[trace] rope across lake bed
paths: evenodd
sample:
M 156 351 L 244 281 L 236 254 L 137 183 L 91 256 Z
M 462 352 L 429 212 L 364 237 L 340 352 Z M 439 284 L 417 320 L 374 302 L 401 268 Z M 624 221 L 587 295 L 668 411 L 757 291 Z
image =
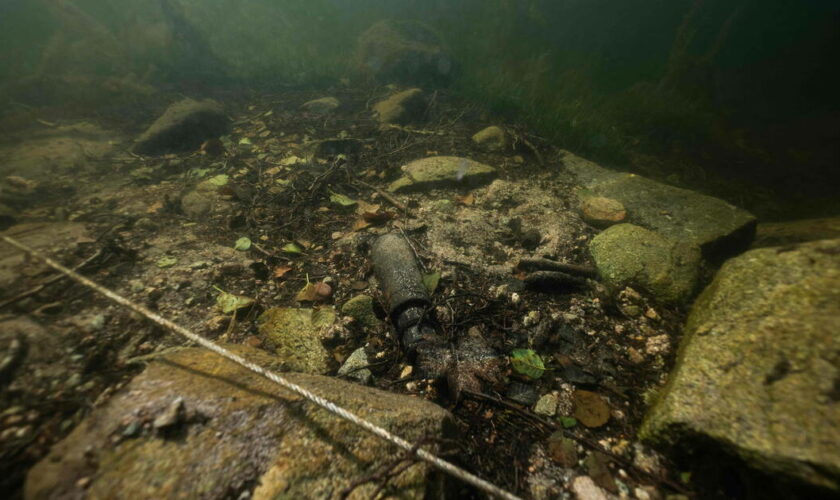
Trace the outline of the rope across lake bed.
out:
M 299 395 L 320 407 L 362 428 L 410 453 L 448 474 L 474 486 L 484 492 L 499 498 L 510 500 L 519 500 L 519 497 L 449 462 L 422 448 L 417 448 L 406 440 L 371 422 L 366 420 L 301 386 L 289 381 L 279 374 L 268 370 L 181 326 L 69 269 L 50 258 L 43 255 L 11 237 L 0 235 L 2 240 L 29 255 L 45 262 L 48 266 L 117 303 L 140 314 L 160 326 L 174 332 L 227 359 Z

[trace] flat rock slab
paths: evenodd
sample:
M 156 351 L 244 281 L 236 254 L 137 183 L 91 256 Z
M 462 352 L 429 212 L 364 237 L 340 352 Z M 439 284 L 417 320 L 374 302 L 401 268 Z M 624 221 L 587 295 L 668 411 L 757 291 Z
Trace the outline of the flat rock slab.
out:
M 838 491 L 840 487 L 840 333 L 840 239 L 802 244 L 794 249 L 781 247 L 752 250 L 725 263 L 715 278 L 696 301 L 688 319 L 677 362 L 662 396 L 647 416 L 640 435 L 656 443 L 678 444 L 699 436 L 711 440 L 725 450 L 732 450 L 748 463 L 772 476 L 782 474 Z
M 79 171 L 92 164 L 98 167 L 100 163 L 95 163 L 109 158 L 116 151 L 116 144 L 122 140 L 117 134 L 86 122 L 78 123 L 54 128 L 33 134 L 25 140 L 8 147 L 0 147 L 0 176 L 19 175 L 32 179 L 52 178 L 57 173 Z
M 57 251 L 67 250 L 75 247 L 81 243 L 93 243 L 93 239 L 89 235 L 84 224 L 75 222 L 34 222 L 14 225 L 1 233 L 5 235 L 14 238 L 32 248 L 52 256 Z M 5 297 L 9 286 L 17 279 L 22 276 L 34 276 L 45 272 L 50 269 L 46 264 L 27 258 L 21 251 L 4 242 L 0 242 L 0 298 Z
M 757 228 L 756 238 L 752 246 L 758 248 L 793 244 L 824 239 L 831 239 L 840 238 L 840 217 L 827 217 L 825 218 L 808 219 L 771 223 L 760 223 Z
M 420 191 L 445 187 L 477 187 L 491 182 L 497 175 L 497 170 L 493 167 L 467 158 L 451 156 L 437 156 L 419 159 L 402 166 L 403 176 L 392 183 L 387 190 L 391 192 L 397 192 Z
M 627 221 L 647 228 L 674 239 L 688 242 L 699 246 L 707 259 L 718 260 L 737 254 L 748 248 L 755 234 L 756 219 L 753 215 L 722 200 L 692 191 L 663 184 L 638 175 L 612 171 L 568 152 L 563 152 L 563 162 L 566 169 L 575 175 L 579 184 L 583 187 L 582 198 L 596 195 L 614 199 L 623 204 L 627 211 Z
M 152 155 L 195 150 L 199 148 L 204 141 L 221 136 L 227 132 L 230 125 L 230 121 L 220 104 L 210 99 L 199 101 L 187 98 L 172 104 L 165 111 L 147 130 L 136 139 L 133 149 L 135 153 Z
M 29 471 L 25 486 L 25 498 L 129 498 L 136 499 L 193 498 L 212 499 L 237 498 L 249 491 L 252 499 L 297 498 L 332 498 L 355 481 L 366 476 L 394 458 L 395 450 L 377 437 L 310 404 L 265 379 L 203 349 L 191 348 L 177 351 L 155 361 L 104 406 L 93 411 L 68 437 L 54 446 L 49 455 Z M 450 424 L 450 414 L 432 403 L 326 377 L 289 373 L 285 377 L 408 439 L 417 440 L 424 436 L 442 437 Z M 425 464 L 414 464 L 393 480 L 395 498 L 422 498 L 441 485 L 441 478 Z M 265 367 L 276 368 L 276 358 L 257 349 L 231 345 L 226 347 Z M 359 486 L 349 498 L 369 498 L 378 485 L 371 483 Z

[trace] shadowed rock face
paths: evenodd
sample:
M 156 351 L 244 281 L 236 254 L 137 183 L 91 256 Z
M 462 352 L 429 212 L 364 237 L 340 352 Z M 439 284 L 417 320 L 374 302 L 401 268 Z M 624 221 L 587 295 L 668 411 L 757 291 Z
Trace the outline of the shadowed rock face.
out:
M 213 100 L 196 101 L 188 98 L 173 104 L 135 141 L 134 152 L 141 154 L 161 154 L 194 150 L 198 148 L 204 141 L 225 134 L 229 127 L 229 119 L 224 113 L 222 106 Z
M 684 445 L 697 440 L 712 441 L 717 448 L 732 452 L 758 470 L 777 477 L 790 477 L 824 488 L 840 491 L 840 322 L 840 238 L 804 244 L 797 247 L 777 247 L 750 251 L 727 262 L 696 302 L 689 316 L 676 367 L 660 399 L 648 414 L 640 435 L 654 443 Z
M 445 85 L 451 79 L 453 67 L 452 57 L 449 52 L 443 45 L 438 35 L 428 27 L 418 22 L 386 20 L 374 24 L 359 37 L 356 53 L 357 62 L 361 72 L 374 80 L 383 83 L 398 83 L 408 85 L 417 85 L 436 86 Z
M 747 249 L 755 234 L 756 220 L 753 215 L 720 199 L 654 181 L 638 175 L 623 173 L 607 169 L 567 152 L 563 156 L 564 167 L 576 176 L 578 183 L 585 189 L 581 193 L 582 197 L 601 196 L 618 200 L 626 209 L 628 222 L 644 227 L 670 238 L 699 246 L 707 259 L 718 261 L 737 254 Z
M 253 491 L 252 498 L 329 498 L 394 458 L 394 449 L 373 435 L 307 403 L 270 382 L 210 352 L 194 348 L 177 351 L 155 361 L 103 407 L 96 410 L 27 475 L 25 498 L 218 498 L 238 497 L 243 491 Z M 440 407 L 420 399 L 393 394 L 326 377 L 287 373 L 288 379 L 306 387 L 353 412 L 413 441 L 425 436 L 442 437 L 449 424 L 449 414 Z M 425 465 L 414 465 L 395 478 L 396 498 L 422 498 L 441 486 L 440 478 Z M 277 358 L 257 349 L 230 345 L 230 349 L 267 368 L 277 367 Z M 355 490 L 361 499 L 369 496 L 376 486 L 368 483 Z

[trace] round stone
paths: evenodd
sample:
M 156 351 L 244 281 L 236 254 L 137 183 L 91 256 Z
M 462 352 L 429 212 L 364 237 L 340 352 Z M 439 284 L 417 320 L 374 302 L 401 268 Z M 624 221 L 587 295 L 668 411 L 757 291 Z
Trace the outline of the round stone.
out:
M 611 198 L 601 197 L 591 197 L 583 200 L 581 204 L 581 212 L 584 219 L 587 223 L 597 227 L 606 227 L 623 221 L 626 217 L 626 211 L 624 205 L 617 200 Z

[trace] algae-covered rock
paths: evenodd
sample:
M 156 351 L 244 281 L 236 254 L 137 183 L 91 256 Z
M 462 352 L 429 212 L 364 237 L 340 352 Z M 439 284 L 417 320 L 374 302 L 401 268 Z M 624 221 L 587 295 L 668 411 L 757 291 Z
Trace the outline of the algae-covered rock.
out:
M 391 183 L 387 190 L 394 192 L 416 191 L 444 187 L 468 186 L 473 187 L 489 183 L 496 177 L 497 171 L 494 167 L 466 158 L 451 156 L 434 156 L 413 161 L 402 167 L 404 176 Z
M 362 74 L 373 80 L 383 83 L 398 83 L 406 85 L 429 85 L 436 86 L 445 84 L 450 80 L 453 62 L 449 50 L 445 47 L 440 38 L 432 29 L 421 23 L 414 21 L 383 20 L 374 24 L 359 36 L 356 54 L 357 63 Z
M 127 498 L 136 499 L 195 498 L 212 499 L 239 498 L 244 491 L 255 499 L 296 498 L 329 498 L 394 459 L 394 449 L 370 433 L 308 403 L 271 382 L 207 350 L 192 348 L 178 351 L 153 362 L 145 370 L 103 406 L 96 409 L 27 474 L 25 498 Z M 425 437 L 444 438 L 450 424 L 449 412 L 424 400 L 373 389 L 333 378 L 287 372 L 284 377 L 413 442 Z M 394 498 L 433 498 L 442 478 L 425 464 L 414 464 L 389 483 Z M 226 345 L 246 359 L 273 370 L 284 364 L 266 352 L 240 345 Z M 176 406 L 179 416 L 172 425 L 156 430 L 150 424 Z M 350 498 L 369 498 L 378 485 L 374 482 L 361 485 Z
M 632 217 L 628 221 L 656 232 L 667 237 L 699 246 L 707 259 L 718 260 L 737 254 L 747 249 L 755 234 L 756 220 L 753 215 L 722 200 L 691 191 L 663 184 L 638 175 L 612 171 L 565 151 L 563 161 L 565 168 L 576 176 L 577 182 L 585 189 L 580 192 L 581 197 L 601 196 L 618 200 Z
M 625 221 L 626 215 L 626 208 L 617 200 L 599 196 L 585 197 L 581 202 L 580 208 L 583 219 L 588 223 L 596 227 L 603 228 Z
M 301 106 L 301 108 L 310 113 L 317 114 L 328 114 L 334 111 L 340 106 L 340 102 L 337 98 L 329 96 L 308 101 Z
M 508 144 L 508 136 L 504 129 L 498 126 L 489 126 L 473 135 L 472 140 L 475 144 L 489 151 L 500 151 L 505 149 Z
M 700 251 L 696 246 L 669 239 L 653 231 L 631 224 L 620 224 L 611 227 L 596 236 L 591 242 L 589 247 L 599 273 L 607 285 L 614 289 L 619 289 L 628 286 L 648 292 L 658 300 L 665 303 L 676 303 L 689 299 L 697 283 L 698 272 L 700 263 Z
M 699 436 L 715 442 L 722 450 L 734 452 L 748 463 L 774 477 L 781 474 L 835 490 L 840 489 L 840 333 L 840 239 L 801 244 L 798 248 L 770 248 L 753 250 L 727 262 L 694 304 L 687 323 L 674 372 L 659 401 L 650 409 L 642 429 L 642 437 L 657 444 L 683 444 Z
M 181 207 L 185 215 L 196 220 L 218 209 L 222 209 L 225 203 L 219 189 L 229 185 L 229 179 L 227 175 L 221 174 L 202 181 L 191 191 L 184 195 L 181 199 Z
M 374 311 L 374 305 L 373 298 L 367 295 L 362 294 L 354 297 L 347 301 L 341 308 L 341 312 L 345 315 L 350 316 L 361 324 L 366 327 L 375 327 L 381 322 L 377 317 Z
M 376 103 L 373 107 L 374 114 L 381 125 L 396 124 L 405 124 L 417 121 L 425 108 L 425 97 L 421 89 L 417 88 L 412 88 L 392 95 Z
M 333 324 L 336 318 L 335 311 L 329 307 L 314 309 L 277 307 L 266 310 L 259 318 L 259 332 L 262 337 L 274 346 L 276 353 L 287 370 L 318 374 L 325 374 L 331 371 L 334 361 L 322 344 L 326 332 Z
M 370 364 L 370 362 L 364 348 L 360 347 L 354 351 L 345 361 L 338 371 L 338 376 L 346 376 L 356 380 L 363 384 L 367 384 L 370 380 L 372 376 L 372 372 L 367 368 Z
M 134 151 L 141 154 L 159 154 L 195 150 L 206 140 L 220 136 L 227 132 L 231 120 L 225 115 L 221 105 L 210 99 L 199 101 L 187 98 L 169 106 L 163 114 L 142 134 L 135 140 Z

